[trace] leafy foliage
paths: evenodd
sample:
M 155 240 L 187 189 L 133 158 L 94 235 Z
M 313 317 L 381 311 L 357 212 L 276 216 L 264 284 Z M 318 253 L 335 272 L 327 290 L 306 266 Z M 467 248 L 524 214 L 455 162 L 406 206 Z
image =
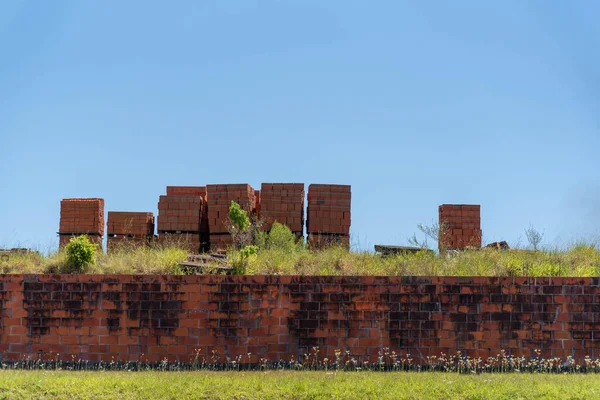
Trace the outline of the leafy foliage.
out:
M 245 246 L 240 252 L 241 256 L 245 258 L 249 258 L 249 257 L 257 255 L 258 247 L 254 245 L 248 245 L 250 246 Z
M 292 232 L 289 227 L 278 222 L 274 222 L 269 233 L 266 235 L 265 242 L 265 249 L 275 249 L 287 251 L 292 251 L 296 249 L 296 236 Z
M 244 232 L 250 225 L 250 220 L 246 211 L 242 209 L 238 203 L 231 201 L 229 209 L 229 220 L 233 228 L 238 232 Z
M 68 264 L 73 270 L 69 272 L 76 272 L 80 273 L 85 271 L 88 266 L 95 263 L 95 257 L 97 249 L 97 244 L 91 243 L 86 235 L 76 237 L 72 238 L 65 248 Z
M 246 274 L 249 261 L 256 256 L 258 251 L 258 247 L 254 245 L 248 245 L 243 248 L 239 251 L 234 251 L 230 253 L 230 258 L 232 262 L 233 269 L 233 273 L 237 275 L 241 275 Z

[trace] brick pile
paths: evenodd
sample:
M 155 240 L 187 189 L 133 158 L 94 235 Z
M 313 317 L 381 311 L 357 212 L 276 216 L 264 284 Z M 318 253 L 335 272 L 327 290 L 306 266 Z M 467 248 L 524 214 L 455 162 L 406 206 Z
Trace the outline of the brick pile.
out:
M 260 217 L 264 222 L 263 229 L 269 232 L 274 222 L 278 222 L 289 227 L 292 232 L 298 236 L 303 236 L 304 218 L 305 192 L 303 183 L 264 183 L 261 185 L 260 198 Z
M 260 217 L 261 213 L 261 197 L 260 190 L 255 190 L 255 215 L 258 217 Z
M 207 245 L 208 235 L 206 201 L 207 193 L 205 187 L 183 186 L 169 186 L 167 189 L 167 195 L 161 195 L 158 204 L 159 213 L 157 223 L 160 243 L 182 245 L 188 248 L 189 252 L 196 253 L 206 250 Z
M 351 218 L 351 185 L 346 185 L 310 184 L 308 190 L 307 225 L 308 241 L 311 246 L 316 247 L 321 247 L 333 243 L 341 243 L 349 247 Z
M 447 250 L 457 250 L 469 248 L 481 248 L 482 234 L 480 223 L 480 205 L 455 205 L 445 204 L 439 206 L 439 217 L 440 233 L 439 248 L 440 252 Z
M 248 184 L 215 184 L 206 186 L 207 194 L 208 228 L 210 235 L 210 244 L 212 250 L 222 250 L 232 245 L 233 243 L 228 227 L 228 214 L 231 201 L 234 201 L 250 214 L 255 213 L 256 205 L 255 190 Z
M 98 198 L 70 198 L 61 200 L 59 235 L 59 244 L 61 248 L 68 244 L 72 236 L 87 235 L 91 242 L 101 245 L 104 232 L 104 199 Z
M 139 245 L 143 246 L 148 244 L 154 238 L 154 215 L 150 212 L 122 212 L 108 211 L 107 234 L 107 251 L 112 251 L 122 245 L 133 246 Z

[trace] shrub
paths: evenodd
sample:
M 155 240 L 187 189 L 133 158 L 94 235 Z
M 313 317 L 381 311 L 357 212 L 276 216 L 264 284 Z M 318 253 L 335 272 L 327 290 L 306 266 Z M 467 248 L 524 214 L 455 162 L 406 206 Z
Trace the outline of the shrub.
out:
M 251 224 L 246 211 L 242 209 L 238 203 L 231 201 L 229 209 L 229 220 L 233 228 L 239 232 L 244 232 L 249 226 Z
M 257 254 L 258 247 L 253 245 L 248 245 L 250 246 L 245 246 L 240 252 L 242 257 L 247 258 L 251 256 L 253 256 Z
M 84 272 L 89 265 L 95 263 L 95 257 L 97 249 L 97 245 L 90 242 L 87 236 L 84 235 L 72 238 L 65 248 L 67 257 L 67 262 L 72 272 Z
M 538 250 L 539 249 L 539 245 L 543 239 L 544 235 L 544 233 L 539 231 L 536 229 L 531 225 L 530 226 L 527 230 L 526 228 L 525 232 L 526 236 L 531 248 L 534 250 Z
M 295 235 L 291 232 L 290 228 L 282 224 L 275 222 L 272 226 L 270 232 L 266 235 L 265 242 L 265 248 L 270 249 L 284 250 L 291 251 L 295 250 L 296 246 L 296 239 Z
M 246 246 L 238 252 L 239 251 L 234 251 L 229 255 L 232 260 L 233 273 L 237 275 L 241 275 L 246 274 L 249 260 L 256 257 L 258 249 L 258 246 L 250 245 Z
M 252 235 L 252 231 L 248 229 L 251 224 L 250 219 L 246 211 L 242 209 L 238 203 L 231 201 L 228 214 L 229 224 L 229 231 L 232 237 L 235 248 L 240 249 L 245 245 L 250 243 Z

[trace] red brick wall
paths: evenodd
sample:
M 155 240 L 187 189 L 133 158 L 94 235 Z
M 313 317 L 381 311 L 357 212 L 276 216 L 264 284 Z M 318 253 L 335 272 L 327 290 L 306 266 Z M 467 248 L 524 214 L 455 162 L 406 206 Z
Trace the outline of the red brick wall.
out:
M 0 280 L 0 351 L 4 360 L 16 360 L 24 356 L 69 359 L 73 356 L 92 361 L 107 360 L 189 361 L 196 350 L 208 357 L 215 351 L 220 357 L 252 354 L 253 363 L 260 357 L 275 360 L 299 359 L 318 345 L 322 356 L 334 360 L 334 349 L 348 350 L 357 360 L 373 362 L 383 346 L 402 354 L 410 353 L 415 360 L 423 362 L 426 356 L 459 351 L 473 357 L 495 355 L 502 349 L 513 355 L 534 355 L 534 349 L 540 349 L 543 357 L 565 357 L 571 355 L 578 359 L 600 356 L 600 278 L 432 277 L 336 277 L 280 276 L 26 275 L 1 275 Z

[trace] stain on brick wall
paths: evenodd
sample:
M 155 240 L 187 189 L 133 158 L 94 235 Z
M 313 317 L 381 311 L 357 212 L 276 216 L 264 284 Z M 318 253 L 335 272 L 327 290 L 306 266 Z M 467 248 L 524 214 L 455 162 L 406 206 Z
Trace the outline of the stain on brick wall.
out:
M 543 357 L 600 357 L 600 322 L 597 318 L 600 311 L 600 278 L 450 277 L 325 277 L 303 276 L 182 276 L 126 275 L 4 275 L 0 277 L 0 350 L 4 360 L 16 360 L 24 357 L 79 358 L 91 361 L 169 360 L 187 362 L 197 354 L 207 358 L 216 354 L 220 361 L 242 355 L 246 361 L 257 362 L 259 358 L 288 361 L 293 357 L 300 360 L 317 345 L 321 356 L 334 359 L 334 350 L 339 349 L 362 361 L 375 361 L 382 348 L 387 347 L 402 355 L 410 353 L 416 362 L 424 362 L 427 356 L 459 352 L 472 357 L 491 357 L 504 349 L 508 354 L 530 356 L 539 348 Z

